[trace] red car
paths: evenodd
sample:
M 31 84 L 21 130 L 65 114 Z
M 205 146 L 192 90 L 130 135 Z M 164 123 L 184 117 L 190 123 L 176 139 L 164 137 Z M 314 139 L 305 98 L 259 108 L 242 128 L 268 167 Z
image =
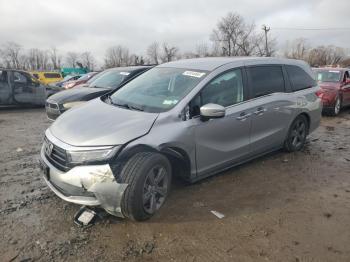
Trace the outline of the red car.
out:
M 321 89 L 316 94 L 322 99 L 323 103 L 323 109 L 325 113 L 328 113 L 334 116 L 338 115 L 341 109 L 342 108 L 350 105 L 350 68 L 318 68 L 314 70 L 316 74 L 316 80 L 318 80 L 319 85 Z
M 86 83 L 88 81 L 98 73 L 99 72 L 90 72 L 85 74 L 78 79 L 73 81 L 69 81 L 64 84 L 64 88 L 66 89 L 70 89 L 76 86 Z

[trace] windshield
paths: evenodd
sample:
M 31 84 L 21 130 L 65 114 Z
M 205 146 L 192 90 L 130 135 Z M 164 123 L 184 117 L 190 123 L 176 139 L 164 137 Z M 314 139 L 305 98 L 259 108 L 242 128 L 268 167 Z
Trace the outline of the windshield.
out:
M 91 74 L 86 74 L 82 75 L 82 76 L 77 79 L 79 80 L 88 80 L 91 76 Z
M 64 77 L 62 81 L 67 81 L 72 79 L 73 77 L 74 79 L 74 75 L 68 75 Z
M 316 70 L 317 80 L 321 82 L 339 82 L 341 79 L 341 71 L 337 70 Z
M 170 68 L 153 68 L 130 82 L 114 93 L 110 97 L 110 102 L 115 105 L 126 107 L 130 109 L 136 109 L 148 112 L 163 112 L 172 108 L 184 97 L 203 79 L 206 74 L 204 71 L 192 71 L 184 69 Z
M 112 89 L 118 87 L 126 77 L 126 76 L 130 74 L 129 72 L 123 72 L 115 70 L 109 70 L 111 71 L 107 71 L 100 75 L 90 83 L 90 87 L 103 88 L 107 88 Z

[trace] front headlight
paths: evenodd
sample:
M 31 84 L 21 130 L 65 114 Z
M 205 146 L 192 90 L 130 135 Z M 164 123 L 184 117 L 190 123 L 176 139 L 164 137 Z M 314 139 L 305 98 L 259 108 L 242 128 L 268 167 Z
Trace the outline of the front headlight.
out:
M 83 151 L 85 150 L 73 151 L 67 151 L 67 154 L 69 162 L 75 164 L 79 163 L 92 162 L 106 161 L 113 157 L 120 147 L 121 146 L 114 146 L 116 147 L 105 148 L 103 149 L 89 150 Z
M 75 83 L 73 82 L 69 83 L 67 83 L 64 87 L 65 89 L 69 89 L 73 87 L 74 87 Z
M 73 102 L 69 102 L 65 103 L 62 105 L 64 109 L 69 109 L 71 108 L 82 104 L 86 102 L 84 101 L 77 101 Z

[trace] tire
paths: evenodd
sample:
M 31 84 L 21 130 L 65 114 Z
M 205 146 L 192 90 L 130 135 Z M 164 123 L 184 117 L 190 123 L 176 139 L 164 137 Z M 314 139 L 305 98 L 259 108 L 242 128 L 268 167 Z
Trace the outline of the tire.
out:
M 340 113 L 341 105 L 341 101 L 339 97 L 337 97 L 337 98 L 334 105 L 332 109 L 330 109 L 330 115 L 332 116 L 336 116 Z
M 284 145 L 284 149 L 285 147 L 286 151 L 291 152 L 299 151 L 304 147 L 306 139 L 308 132 L 308 122 L 307 118 L 303 115 L 299 115 L 293 122 L 290 127 L 287 138 L 286 139 Z
M 168 195 L 170 189 L 172 172 L 170 163 L 166 157 L 158 153 L 150 152 L 142 152 L 136 154 L 129 159 L 124 166 L 121 172 L 121 179 L 123 183 L 127 183 L 128 185 L 123 195 L 121 203 L 121 210 L 124 216 L 135 221 L 140 221 L 147 220 L 157 212 L 164 203 Z

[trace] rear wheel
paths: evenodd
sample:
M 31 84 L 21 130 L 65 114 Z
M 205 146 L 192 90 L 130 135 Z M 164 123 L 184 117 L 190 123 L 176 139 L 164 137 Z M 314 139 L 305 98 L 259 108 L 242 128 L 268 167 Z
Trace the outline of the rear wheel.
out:
M 306 140 L 308 129 L 308 122 L 305 116 L 301 115 L 300 114 L 293 122 L 289 130 L 287 138 L 285 142 L 285 148 L 288 152 L 292 152 L 301 150 L 304 146 Z
M 159 153 L 147 152 L 143 152 L 135 155 L 128 160 L 121 173 L 122 182 L 127 183 L 128 186 L 124 193 L 121 205 L 122 212 L 124 216 L 136 221 L 140 221 L 148 219 L 158 211 L 164 203 L 169 193 L 171 182 L 171 166 L 167 158 Z

